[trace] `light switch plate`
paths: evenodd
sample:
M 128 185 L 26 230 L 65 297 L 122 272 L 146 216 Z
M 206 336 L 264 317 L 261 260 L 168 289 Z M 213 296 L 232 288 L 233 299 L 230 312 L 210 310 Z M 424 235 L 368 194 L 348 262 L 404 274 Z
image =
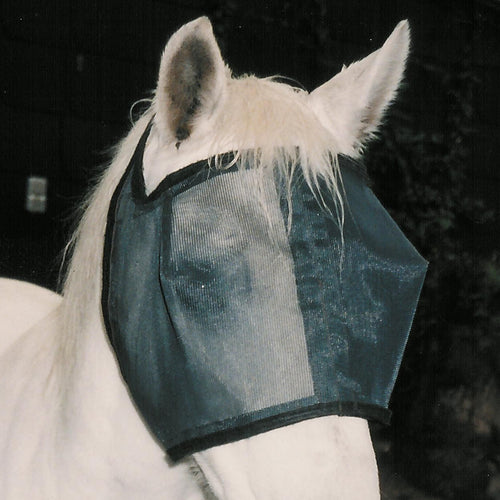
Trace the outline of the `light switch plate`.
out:
M 43 177 L 32 176 L 27 178 L 26 199 L 25 207 L 28 212 L 35 213 L 45 213 L 47 209 L 47 192 L 48 182 L 47 178 Z

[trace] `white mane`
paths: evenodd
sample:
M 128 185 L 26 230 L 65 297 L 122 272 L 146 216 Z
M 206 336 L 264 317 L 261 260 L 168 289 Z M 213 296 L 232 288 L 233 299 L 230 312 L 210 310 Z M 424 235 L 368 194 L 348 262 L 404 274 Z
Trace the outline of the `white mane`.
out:
M 108 208 L 113 193 L 131 158 L 137 144 L 152 116 L 152 111 L 148 110 L 137 122 L 127 136 L 118 147 L 116 155 L 94 190 L 89 196 L 84 205 L 84 214 L 77 229 L 67 247 L 72 253 L 71 260 L 65 280 L 63 291 L 64 299 L 63 304 L 62 319 L 64 327 L 60 329 L 62 337 L 58 344 L 58 361 L 62 372 L 66 374 L 68 380 L 74 371 L 77 360 L 79 334 L 82 330 L 82 326 L 88 323 L 87 311 L 96 310 L 100 311 L 100 301 L 104 237 Z

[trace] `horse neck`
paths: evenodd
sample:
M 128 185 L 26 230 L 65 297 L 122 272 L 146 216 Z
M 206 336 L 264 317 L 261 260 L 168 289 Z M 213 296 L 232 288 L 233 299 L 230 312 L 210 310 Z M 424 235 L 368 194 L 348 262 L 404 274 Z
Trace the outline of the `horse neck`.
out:
M 65 333 L 60 308 L 38 324 L 14 345 L 3 359 L 0 368 L 0 391 L 2 402 L 0 417 L 0 464 L 2 471 L 0 482 L 0 498 L 105 498 L 125 500 L 139 498 L 201 499 L 196 483 L 190 478 L 188 465 L 184 463 L 170 468 L 163 452 L 150 436 L 131 403 L 101 326 L 98 309 L 92 314 L 80 330 L 81 338 L 73 359 L 74 369 L 68 373 L 65 364 L 61 363 L 56 347 Z
M 77 452 L 83 445 L 94 456 L 106 457 L 111 453 L 116 457 L 126 455 L 139 444 L 139 454 L 146 449 L 146 453 L 156 453 L 163 461 L 163 455 L 154 444 L 136 412 L 120 375 L 119 369 L 106 335 L 97 298 L 96 303 L 86 317 L 86 321 L 82 324 L 73 348 L 70 372 L 67 359 L 61 366 L 61 371 L 57 374 L 62 402 L 58 419 L 58 425 L 65 435 L 65 441 L 70 448 L 69 453 Z

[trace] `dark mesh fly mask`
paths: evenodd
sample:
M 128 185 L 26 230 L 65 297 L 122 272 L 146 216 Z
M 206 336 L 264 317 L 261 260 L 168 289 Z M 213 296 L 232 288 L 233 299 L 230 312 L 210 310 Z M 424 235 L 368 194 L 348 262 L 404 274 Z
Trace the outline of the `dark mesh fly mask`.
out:
M 343 242 L 337 221 L 320 204 L 300 175 L 293 179 L 291 229 L 287 228 L 289 207 L 278 180 L 271 174 L 257 196 L 255 189 L 255 171 L 244 165 L 215 170 L 206 159 L 168 176 L 150 196 L 145 195 L 141 163 L 149 128 L 143 135 L 110 203 L 105 241 L 102 302 L 107 331 L 129 390 L 147 425 L 172 458 L 313 417 L 332 414 L 358 416 L 388 422 L 388 406 L 426 270 L 426 263 L 411 245 L 346 158 L 339 158 L 345 192 Z M 320 194 L 328 205 L 331 196 L 325 191 Z

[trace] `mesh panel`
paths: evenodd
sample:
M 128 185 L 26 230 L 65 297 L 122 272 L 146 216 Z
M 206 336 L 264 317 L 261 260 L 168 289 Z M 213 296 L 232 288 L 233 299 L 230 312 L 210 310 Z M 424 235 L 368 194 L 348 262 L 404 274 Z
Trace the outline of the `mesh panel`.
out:
M 258 410 L 313 395 L 313 387 L 301 314 L 298 303 L 292 259 L 278 199 L 273 183 L 266 183 L 257 203 L 253 170 L 242 170 L 217 176 L 173 197 L 170 231 L 164 233 L 169 248 L 168 261 L 162 263 L 162 280 L 167 304 L 191 369 L 200 374 L 200 384 L 216 386 L 220 383 L 230 395 L 238 413 Z M 227 408 L 218 408 L 227 418 Z

